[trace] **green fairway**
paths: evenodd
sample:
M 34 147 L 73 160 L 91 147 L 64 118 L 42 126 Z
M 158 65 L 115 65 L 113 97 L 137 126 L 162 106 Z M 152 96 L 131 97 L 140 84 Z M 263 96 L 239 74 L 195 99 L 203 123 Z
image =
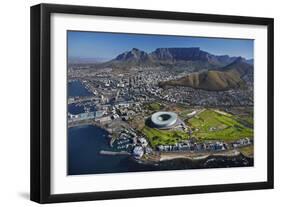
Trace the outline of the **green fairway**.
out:
M 246 126 L 251 127 L 249 128 L 253 128 L 254 123 L 253 122 L 253 115 L 240 115 L 240 116 L 238 115 L 234 117 L 236 118 L 235 119 L 239 122 L 245 125 Z
M 150 145 L 154 148 L 159 145 L 173 145 L 182 140 L 185 140 L 189 138 L 189 135 L 185 132 L 184 132 L 177 130 L 160 130 L 146 126 L 142 129 L 142 132 L 146 137 L 150 143 Z
M 248 125 L 247 126 L 241 122 L 233 115 L 222 112 L 220 113 L 213 110 L 207 109 L 195 116 L 188 121 L 188 125 L 192 126 L 193 132 L 193 136 L 203 140 L 218 140 L 231 141 L 247 137 L 253 137 L 253 128 Z M 247 122 L 252 122 L 253 117 L 247 117 Z

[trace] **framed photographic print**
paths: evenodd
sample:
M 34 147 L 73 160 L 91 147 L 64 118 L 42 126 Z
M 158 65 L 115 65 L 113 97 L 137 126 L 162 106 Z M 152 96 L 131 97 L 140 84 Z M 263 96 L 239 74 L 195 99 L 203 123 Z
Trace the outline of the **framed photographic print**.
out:
M 31 200 L 42 203 L 126 198 L 261 189 L 273 189 L 273 19 L 269 18 L 233 16 L 110 8 L 46 4 L 41 4 L 31 7 Z

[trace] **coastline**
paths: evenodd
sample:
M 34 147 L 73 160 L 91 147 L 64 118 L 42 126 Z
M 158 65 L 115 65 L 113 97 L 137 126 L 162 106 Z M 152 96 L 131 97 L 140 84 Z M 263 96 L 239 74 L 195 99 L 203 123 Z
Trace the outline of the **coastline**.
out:
M 253 156 L 249 156 L 245 155 L 237 150 L 228 150 L 230 151 L 220 152 L 216 152 L 212 153 L 208 152 L 163 152 L 156 155 L 148 156 L 144 158 L 140 159 L 142 163 L 154 163 L 167 161 L 179 159 L 186 159 L 192 161 L 197 161 L 207 159 L 211 157 L 222 157 L 232 158 L 241 156 L 241 155 L 249 159 L 253 159 Z
M 234 149 L 230 150 L 215 152 L 183 152 L 185 151 L 179 152 L 156 152 L 156 151 L 151 154 L 146 155 L 139 159 L 134 158 L 131 153 L 126 153 L 126 155 L 130 155 L 132 159 L 141 164 L 158 164 L 162 162 L 180 159 L 185 159 L 191 161 L 199 161 L 207 159 L 211 157 L 223 158 L 224 157 L 229 158 L 233 158 L 241 156 L 241 155 L 249 159 L 253 159 L 253 156 L 249 155 L 247 155 L 239 151 Z M 109 144 L 111 148 L 115 139 L 113 135 L 112 137 L 112 133 L 106 127 L 99 124 L 97 124 L 91 121 L 87 121 L 89 122 L 77 122 L 68 126 L 69 128 L 83 126 L 87 126 L 85 125 L 98 127 L 106 131 L 107 131 L 108 135 L 110 138 Z M 113 152 L 101 150 L 100 154 L 111 156 L 117 156 L 124 155 L 125 153 L 121 152 L 117 153 L 116 152 L 112 153 Z

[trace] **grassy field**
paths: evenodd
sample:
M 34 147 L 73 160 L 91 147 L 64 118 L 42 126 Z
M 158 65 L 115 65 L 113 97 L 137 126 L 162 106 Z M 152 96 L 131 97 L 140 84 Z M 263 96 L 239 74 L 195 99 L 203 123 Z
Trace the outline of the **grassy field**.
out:
M 253 130 L 251 126 L 252 121 L 253 117 L 244 117 L 243 121 L 248 123 L 247 125 L 241 121 L 237 117 L 230 114 L 223 113 L 223 114 L 213 110 L 207 109 L 206 110 L 197 115 L 190 119 L 187 123 L 193 130 L 193 136 L 203 140 L 216 140 L 231 141 L 246 137 L 253 137 Z
M 253 128 L 254 123 L 253 122 L 253 115 L 236 115 L 235 118 L 237 121 L 251 128 Z
M 253 138 L 253 114 L 248 111 L 241 109 L 243 113 L 239 113 L 239 111 L 233 115 L 229 113 L 222 111 L 214 109 L 204 109 L 196 115 L 190 119 L 186 116 L 190 113 L 195 110 L 195 109 L 185 108 L 178 108 L 182 110 L 177 111 L 177 113 L 182 120 L 191 128 L 192 132 L 191 136 L 203 141 L 212 140 L 219 140 L 229 142 L 237 140 L 246 137 Z M 150 143 L 151 147 L 155 148 L 159 145 L 173 145 L 177 143 L 190 138 L 189 133 L 178 130 L 161 130 L 149 127 L 149 125 L 145 124 L 143 117 L 134 117 L 134 126 L 144 134 L 147 139 Z M 156 111 L 161 108 L 162 109 L 165 105 L 155 102 L 147 105 L 147 107 Z M 251 154 L 252 149 L 245 148 L 244 153 Z
M 146 137 L 150 143 L 150 145 L 154 148 L 159 145 L 173 145 L 182 140 L 185 140 L 189 138 L 189 136 L 187 133 L 177 130 L 160 130 L 146 126 L 142 129 L 142 132 Z

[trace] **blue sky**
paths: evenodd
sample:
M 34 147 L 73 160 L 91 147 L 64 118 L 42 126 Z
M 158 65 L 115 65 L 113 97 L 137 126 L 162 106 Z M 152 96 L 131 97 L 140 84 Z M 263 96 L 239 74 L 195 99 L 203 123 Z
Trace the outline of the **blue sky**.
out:
M 158 35 L 129 34 L 117 33 L 89 32 L 68 31 L 68 53 L 69 57 L 90 58 L 113 59 L 118 55 L 133 48 L 137 48 L 144 51 L 148 52 L 148 53 L 153 51 L 157 48 L 170 47 L 199 47 L 203 50 L 216 55 L 242 56 L 248 59 L 253 58 L 253 46 L 254 40 L 238 39 L 211 38 L 203 37 L 190 37 Z

